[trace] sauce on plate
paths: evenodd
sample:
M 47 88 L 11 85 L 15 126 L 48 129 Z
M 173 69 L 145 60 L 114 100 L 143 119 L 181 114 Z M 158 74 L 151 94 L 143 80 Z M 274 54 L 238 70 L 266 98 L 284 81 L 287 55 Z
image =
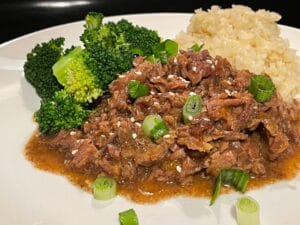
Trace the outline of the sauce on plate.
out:
M 200 177 L 195 177 L 191 185 L 181 186 L 177 184 L 169 184 L 158 182 L 143 182 L 118 186 L 118 194 L 119 194 L 133 201 L 141 203 L 152 203 L 175 196 L 209 197 L 210 197 L 213 184 L 211 180 L 198 176 Z M 64 176 L 74 184 L 85 191 L 91 191 L 91 184 L 96 177 L 94 176 L 84 174 L 69 168 L 64 164 L 64 155 L 58 151 L 48 148 L 40 135 L 34 134 L 30 139 L 25 148 L 24 153 L 26 157 L 36 168 Z M 292 179 L 296 176 L 300 167 L 300 146 L 292 146 L 297 149 L 291 153 L 285 156 L 280 160 L 270 164 L 268 170 L 271 171 L 267 177 L 251 179 L 248 186 L 248 190 L 251 189 L 256 188 L 282 180 Z M 232 189 L 223 188 L 222 193 L 227 192 Z

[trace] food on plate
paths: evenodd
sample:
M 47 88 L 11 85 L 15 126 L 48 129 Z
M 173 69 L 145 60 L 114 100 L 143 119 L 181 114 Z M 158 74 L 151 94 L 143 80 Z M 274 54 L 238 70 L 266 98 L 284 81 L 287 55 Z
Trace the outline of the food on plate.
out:
M 72 47 L 64 51 L 60 42 L 53 47 L 51 43 L 63 39 L 54 39 L 41 45 L 47 57 L 53 56 L 51 64 L 47 63 L 47 80 L 51 76 L 55 77 L 61 86 L 49 96 L 42 96 L 41 107 L 35 114 L 35 118 L 39 125 L 39 133 L 28 142 L 26 153 L 29 159 L 40 159 L 39 153 L 46 152 L 43 162 L 52 154 L 62 168 L 70 174 L 78 174 L 77 180 L 84 180 L 80 185 L 93 192 L 96 199 L 108 199 L 114 196 L 116 191 L 136 201 L 156 201 L 162 198 L 178 194 L 203 195 L 212 195 L 211 204 L 213 204 L 221 191 L 222 184 L 231 185 L 238 191 L 245 192 L 248 184 L 286 178 L 294 175 L 295 171 L 284 171 L 288 161 L 299 158 L 299 130 L 297 124 L 299 120 L 299 103 L 291 100 L 291 96 L 298 87 L 294 87 L 288 91 L 288 102 L 281 97 L 283 93 L 274 80 L 285 79 L 285 73 L 278 74 L 277 78 L 263 70 L 258 73 L 243 69 L 237 69 L 223 56 L 212 56 L 209 51 L 211 47 L 205 43 L 199 43 L 197 37 L 186 34 L 189 46 L 186 50 L 179 50 L 177 42 L 170 40 L 162 40 L 155 31 L 133 25 L 125 20 L 115 23 L 102 23 L 102 14 L 89 13 L 86 18 L 85 30 L 81 38 L 85 47 Z M 32 52 L 28 55 L 27 63 L 34 71 L 40 71 L 44 66 L 33 63 L 31 55 L 39 62 L 45 55 Z M 38 92 L 38 83 L 43 80 L 35 72 L 33 77 L 38 82 L 31 82 Z M 247 61 L 251 64 L 258 59 L 249 57 Z M 244 7 L 235 7 L 234 10 L 245 11 Z M 237 55 L 242 50 L 235 50 Z
M 119 220 L 121 225 L 138 225 L 138 223 L 139 225 L 138 218 L 135 211 L 133 210 L 135 209 L 130 209 L 119 213 Z
M 95 179 L 95 181 L 93 183 L 93 194 L 95 199 L 100 200 L 107 200 L 112 198 L 116 196 L 116 185 L 117 187 L 115 180 L 112 179 L 108 177 L 102 176 Z
M 280 36 L 280 29 L 276 23 L 281 17 L 278 13 L 262 10 L 254 11 L 248 7 L 234 4 L 232 8 L 222 9 L 217 6 L 213 6 L 208 12 L 198 8 L 192 17 L 186 32 L 179 33 L 176 40 L 179 44 L 180 48 L 187 49 L 195 43 L 205 43 L 204 49 L 208 49 L 213 56 L 220 55 L 226 58 L 236 69 L 247 69 L 252 72 L 258 74 L 265 73 L 269 75 L 275 83 L 278 90 L 285 101 L 291 102 L 293 98 L 300 93 L 300 79 L 298 75 L 300 72 L 300 59 L 295 50 L 289 48 L 289 42 Z
M 116 23 L 110 22 L 103 24 L 103 14 L 92 12 L 85 17 L 85 28 L 81 38 L 85 48 L 72 46 L 71 48 L 64 50 L 64 38 L 53 39 L 47 42 L 37 45 L 28 55 L 24 67 L 25 78 L 31 83 L 42 100 L 40 109 L 35 114 L 36 121 L 39 123 L 39 130 L 44 134 L 52 134 L 64 129 L 79 128 L 86 118 L 90 108 L 88 104 L 92 103 L 100 97 L 107 89 L 107 85 L 119 75 L 133 67 L 132 62 L 136 54 L 146 57 L 150 56 L 154 53 L 153 48 L 161 42 L 157 32 L 143 27 L 135 26 L 126 20 L 122 20 Z
M 260 220 L 259 216 L 260 212 L 260 208 L 259 205 L 256 200 L 248 196 L 243 196 L 238 199 L 235 204 L 237 221 L 238 225 L 258 225 L 260 224 Z

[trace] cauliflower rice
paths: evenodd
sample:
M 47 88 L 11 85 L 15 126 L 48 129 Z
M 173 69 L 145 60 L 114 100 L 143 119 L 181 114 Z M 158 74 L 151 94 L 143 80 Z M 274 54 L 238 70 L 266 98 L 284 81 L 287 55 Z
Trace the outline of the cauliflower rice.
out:
M 204 48 L 208 49 L 212 55 L 220 55 L 226 58 L 238 69 L 247 69 L 252 72 L 258 74 L 266 73 L 271 76 L 283 98 L 287 101 L 291 101 L 296 95 L 300 93 L 300 57 L 296 55 L 296 51 L 290 48 L 288 41 L 280 37 L 280 31 L 276 22 L 280 20 L 281 16 L 276 13 L 263 10 L 254 11 L 249 7 L 238 5 L 233 5 L 232 8 L 222 9 L 217 6 L 212 6 L 210 10 L 204 11 L 201 9 L 196 10 L 190 21 L 187 32 L 182 32 L 177 35 L 176 40 L 182 49 L 186 49 L 196 43 L 200 44 L 205 43 Z

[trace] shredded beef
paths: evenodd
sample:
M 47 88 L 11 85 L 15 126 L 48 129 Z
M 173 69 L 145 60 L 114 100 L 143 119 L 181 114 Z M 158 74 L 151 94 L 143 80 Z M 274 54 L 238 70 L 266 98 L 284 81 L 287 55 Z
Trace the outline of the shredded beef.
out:
M 227 60 L 218 56 L 214 58 L 210 54 L 206 50 L 199 52 L 183 51 L 176 57 L 170 58 L 168 64 L 164 65 L 149 62 L 138 56 L 133 63 L 135 67 L 131 70 L 121 75 L 109 85 L 109 92 L 102 99 L 95 112 L 90 115 L 88 121 L 82 125 L 82 129 L 61 132 L 50 139 L 48 143 L 50 147 L 65 153 L 66 165 L 91 174 L 107 174 L 113 177 L 119 182 L 132 182 L 146 179 L 164 182 L 178 182 L 182 184 L 189 183 L 197 173 L 207 177 L 215 177 L 221 169 L 230 168 L 237 168 L 245 170 L 254 176 L 264 176 L 267 172 L 267 164 L 274 160 L 279 160 L 290 149 L 292 144 L 298 142 L 299 136 L 293 124 L 299 117 L 299 103 L 290 106 L 283 102 L 279 94 L 275 93 L 270 101 L 265 103 L 258 103 L 247 90 L 250 83 L 251 73 L 246 70 L 239 71 L 232 68 Z M 158 114 L 163 118 L 169 128 L 169 133 L 158 140 L 152 140 L 143 134 L 142 125 L 144 118 L 150 114 Z M 188 125 L 184 124 L 182 118 L 182 109 L 188 97 L 194 93 L 202 96 L 202 111 L 196 115 Z M 132 100 L 128 94 L 128 83 L 132 80 L 137 80 L 149 87 L 151 94 Z

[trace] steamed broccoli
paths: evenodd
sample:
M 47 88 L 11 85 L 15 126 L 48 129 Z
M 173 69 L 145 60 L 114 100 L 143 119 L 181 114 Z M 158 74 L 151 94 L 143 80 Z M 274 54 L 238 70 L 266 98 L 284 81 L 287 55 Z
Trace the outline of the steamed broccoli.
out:
M 35 118 L 39 125 L 39 129 L 41 133 L 46 134 L 53 134 L 58 132 L 63 129 L 79 128 L 83 123 L 86 119 L 90 111 L 86 109 L 80 104 L 79 104 L 68 94 L 63 90 L 62 90 L 55 93 L 55 94 L 52 98 L 42 99 L 40 109 L 34 114 Z
M 59 59 L 53 66 L 53 72 L 58 81 L 64 86 L 64 90 L 71 95 L 72 95 L 77 102 L 82 103 L 88 102 L 90 103 L 97 98 L 102 95 L 102 91 L 97 77 L 90 70 L 85 63 L 85 58 L 90 58 L 87 54 L 86 50 L 81 49 L 80 47 L 76 47 L 67 54 Z
M 116 23 L 112 22 L 109 22 L 105 24 L 102 23 L 103 15 L 98 13 L 92 12 L 87 15 L 85 19 L 85 30 L 81 37 L 81 41 L 83 42 L 89 57 L 85 57 L 86 64 L 98 78 L 102 89 L 106 89 L 108 84 L 119 75 L 131 69 L 133 66 L 132 62 L 136 54 L 144 56 L 151 55 L 153 47 L 160 42 L 160 38 L 156 32 L 143 27 L 135 26 L 126 20 L 122 20 Z
M 25 77 L 30 84 L 34 87 L 38 95 L 42 98 L 47 98 L 51 97 L 54 93 L 62 88 L 62 87 L 53 75 L 52 71 L 52 67 L 54 63 L 58 60 L 63 53 L 64 38 L 58 38 L 56 39 L 51 39 L 50 41 L 38 44 L 33 48 L 31 52 L 27 54 L 27 60 L 24 65 L 24 69 Z
M 27 56 L 27 60 L 24 66 L 25 76 L 28 81 L 34 86 L 38 94 L 42 99 L 40 108 L 35 114 L 35 118 L 39 125 L 39 130 L 44 134 L 54 134 L 64 129 L 79 128 L 87 118 L 90 111 L 88 108 L 98 97 L 102 95 L 102 90 L 107 90 L 107 85 L 119 75 L 129 70 L 133 67 L 132 61 L 137 54 L 146 57 L 153 54 L 154 46 L 160 43 L 160 38 L 156 32 L 143 27 L 136 26 L 125 20 L 114 22 L 103 23 L 103 15 L 100 13 L 92 12 L 87 14 L 85 20 L 84 31 L 80 38 L 84 45 L 83 49 L 79 47 L 72 47 L 64 51 L 63 46 L 64 42 L 64 38 L 53 39 L 48 42 L 37 45 Z
M 134 53 L 138 53 L 139 55 L 146 56 L 151 55 L 153 52 L 152 48 L 153 49 L 160 41 L 161 40 L 156 31 L 150 30 L 144 27 L 134 26 L 129 22 L 128 21 L 123 19 L 124 20 L 120 20 L 117 24 L 117 28 L 121 30 L 121 35 L 125 36 L 124 37 L 125 42 L 130 44 L 130 48 L 132 49 Z

